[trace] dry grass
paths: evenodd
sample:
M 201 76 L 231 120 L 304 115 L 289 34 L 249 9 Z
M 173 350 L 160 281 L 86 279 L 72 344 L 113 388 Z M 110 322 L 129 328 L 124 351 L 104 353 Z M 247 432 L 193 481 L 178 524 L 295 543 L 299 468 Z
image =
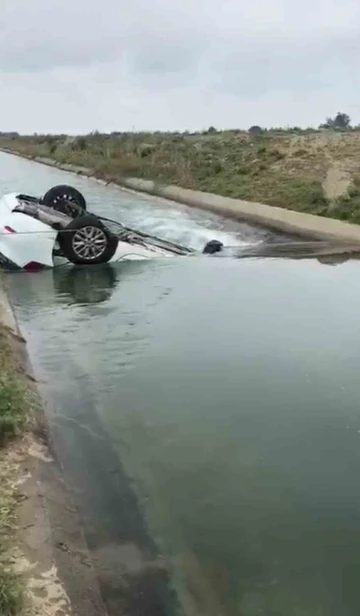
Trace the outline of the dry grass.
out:
M 21 580 L 13 573 L 9 560 L 9 552 L 13 544 L 16 522 L 17 492 L 12 474 L 11 465 L 7 463 L 8 448 L 11 438 L 19 434 L 23 427 L 29 411 L 30 405 L 20 368 L 17 362 L 12 343 L 11 335 L 7 329 L 0 325 L 0 616 L 16 616 L 20 614 L 23 606 L 23 597 Z
M 1 616 L 16 616 L 21 613 L 23 605 L 23 599 L 18 577 L 13 574 L 11 570 L 0 564 L 0 612 Z
M 22 380 L 18 371 L 18 367 L 15 360 L 9 332 L 5 328 L 0 325 L 0 446 L 4 445 L 8 438 L 17 435 L 22 428 L 26 419 L 28 406 L 25 390 Z
M 298 129 L 291 131 L 274 130 L 255 136 L 239 131 L 214 132 L 202 134 L 156 133 L 127 133 L 106 135 L 96 134 L 74 138 L 63 136 L 38 136 L 10 138 L 0 137 L 0 144 L 28 156 L 41 156 L 54 159 L 60 162 L 93 169 L 94 174 L 109 181 L 116 181 L 125 176 L 131 176 L 151 179 L 163 184 L 170 183 L 185 187 L 253 201 L 257 201 L 289 209 L 349 220 L 356 222 L 360 221 L 360 195 L 358 178 L 360 177 L 360 131 L 341 132 L 331 131 L 302 131 Z M 350 190 L 335 200 L 325 194 L 327 173 L 334 169 L 343 171 L 350 179 Z

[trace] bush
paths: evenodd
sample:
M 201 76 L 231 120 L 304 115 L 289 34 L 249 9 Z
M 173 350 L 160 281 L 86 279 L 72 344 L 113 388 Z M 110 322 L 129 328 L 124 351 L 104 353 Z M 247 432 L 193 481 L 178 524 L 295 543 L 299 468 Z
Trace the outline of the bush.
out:
M 23 602 L 22 594 L 20 590 L 18 578 L 10 572 L 0 563 L 0 612 L 1 616 L 17 616 L 20 612 Z
M 74 143 L 74 149 L 77 149 L 81 151 L 85 151 L 87 148 L 87 142 L 85 138 L 86 137 L 79 137 Z
M 23 424 L 25 419 L 25 398 L 23 389 L 17 380 L 12 377 L 5 374 L 0 376 L 0 444 L 4 441 L 6 437 L 16 435 Z
M 212 172 L 215 174 L 219 174 L 223 169 L 222 163 L 220 162 L 215 162 L 212 167 Z
M 144 144 L 139 147 L 139 153 L 141 158 L 146 158 L 146 157 L 151 155 L 154 151 L 154 146 L 153 146 L 149 144 Z

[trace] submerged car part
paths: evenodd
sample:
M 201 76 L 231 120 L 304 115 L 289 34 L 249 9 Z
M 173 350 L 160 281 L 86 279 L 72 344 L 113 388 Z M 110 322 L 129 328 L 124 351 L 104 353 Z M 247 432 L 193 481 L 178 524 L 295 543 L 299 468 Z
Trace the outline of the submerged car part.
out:
M 4 196 L 0 201 L 0 253 L 3 258 L 19 268 L 24 268 L 31 263 L 37 263 L 43 266 L 53 267 L 53 249 L 58 234 L 57 230 L 53 228 L 47 223 L 43 222 L 39 218 L 29 214 L 25 207 L 18 207 L 26 204 L 14 193 Z M 35 205 L 34 213 L 38 211 L 34 202 L 29 200 L 25 202 L 30 206 Z
M 213 254 L 218 253 L 222 251 L 224 247 L 223 243 L 217 240 L 210 240 L 206 245 L 203 251 L 203 254 Z
M 48 191 L 43 199 L 16 193 L 5 195 L 0 201 L 0 262 L 9 263 L 19 268 L 54 267 L 58 256 L 75 264 L 97 264 L 125 260 L 141 260 L 162 257 L 197 254 L 194 250 L 149 234 L 128 228 L 118 222 L 101 216 L 86 212 L 86 201 L 78 190 L 65 185 L 59 185 Z M 222 243 L 214 239 L 204 248 L 204 253 L 211 254 L 222 249 Z

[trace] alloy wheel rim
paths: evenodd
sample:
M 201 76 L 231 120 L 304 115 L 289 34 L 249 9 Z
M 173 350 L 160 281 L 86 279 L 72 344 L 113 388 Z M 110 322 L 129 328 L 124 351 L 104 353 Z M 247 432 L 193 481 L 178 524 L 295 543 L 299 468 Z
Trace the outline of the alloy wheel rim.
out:
M 72 246 L 76 256 L 83 259 L 92 260 L 96 259 L 102 256 L 107 246 L 107 237 L 103 230 L 97 227 L 91 226 L 86 226 L 76 231 L 72 239 Z

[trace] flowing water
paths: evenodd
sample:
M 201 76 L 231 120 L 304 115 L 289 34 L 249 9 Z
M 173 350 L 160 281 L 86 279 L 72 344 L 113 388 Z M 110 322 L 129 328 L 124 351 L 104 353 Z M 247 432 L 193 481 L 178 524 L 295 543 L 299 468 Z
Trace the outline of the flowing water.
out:
M 15 274 L 8 277 L 11 296 L 37 375 L 46 382 L 51 428 L 67 482 L 73 491 L 110 615 L 152 616 L 357 616 L 360 612 L 360 410 L 360 346 L 357 338 L 360 298 L 359 263 L 351 260 L 334 268 L 316 261 L 211 259 L 199 258 L 124 263 L 98 268 L 63 267 L 38 274 Z M 3 189 L 39 194 L 60 181 L 77 185 L 103 214 L 197 248 L 213 236 L 235 245 L 264 241 L 266 233 L 207 214 L 104 186 L 2 154 Z

